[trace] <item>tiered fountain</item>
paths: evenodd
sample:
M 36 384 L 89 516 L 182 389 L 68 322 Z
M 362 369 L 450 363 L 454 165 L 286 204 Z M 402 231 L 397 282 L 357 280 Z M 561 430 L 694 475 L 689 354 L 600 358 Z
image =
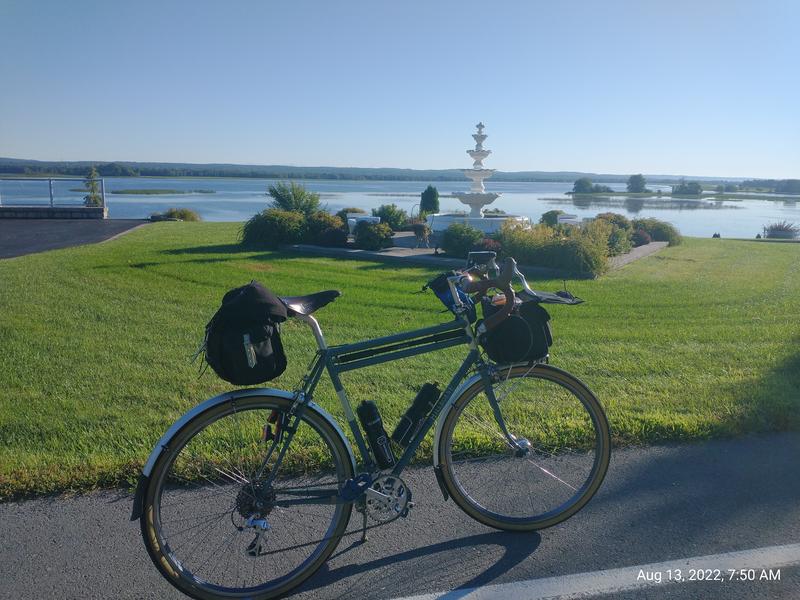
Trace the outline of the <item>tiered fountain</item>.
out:
M 484 214 L 483 207 L 492 203 L 501 195 L 497 193 L 486 192 L 483 182 L 494 173 L 495 169 L 488 169 L 483 166 L 483 161 L 491 154 L 491 150 L 484 149 L 483 143 L 488 136 L 482 132 L 485 126 L 481 122 L 476 125 L 477 133 L 471 135 L 476 143 L 474 148 L 467 151 L 473 161 L 473 168 L 462 170 L 466 177 L 472 181 L 469 192 L 456 192 L 452 195 L 471 208 L 469 215 L 455 213 L 449 214 L 434 214 L 427 217 L 428 224 L 432 231 L 437 232 L 444 231 L 451 224 L 456 222 L 465 223 L 488 233 L 497 231 L 506 219 L 514 219 L 526 224 L 530 223 L 527 218 L 504 214 L 496 215 L 492 214 L 488 216 Z

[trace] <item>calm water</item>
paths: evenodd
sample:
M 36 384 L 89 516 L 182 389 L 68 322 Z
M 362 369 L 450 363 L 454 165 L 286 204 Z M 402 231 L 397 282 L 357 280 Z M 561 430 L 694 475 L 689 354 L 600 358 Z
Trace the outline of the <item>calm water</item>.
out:
M 632 217 L 654 217 L 673 223 L 685 235 L 707 237 L 718 231 L 723 237 L 754 237 L 766 223 L 784 220 L 800 223 L 800 206 L 791 201 L 737 200 L 716 202 L 696 200 L 673 201 L 665 198 L 648 200 L 616 198 L 584 200 L 573 200 L 564 194 L 573 186 L 569 183 L 488 182 L 487 190 L 504 194 L 490 206 L 510 213 L 530 216 L 535 222 L 546 210 L 559 209 L 585 218 L 610 210 Z M 151 196 L 107 194 L 110 218 L 146 218 L 152 213 L 171 207 L 193 208 L 207 221 L 243 221 L 264 208 L 269 201 L 265 189 L 275 181 L 259 179 L 194 178 L 106 178 L 106 191 L 133 189 L 214 190 L 213 194 L 192 193 Z M 309 189 L 320 193 L 322 201 L 331 212 L 347 206 L 369 209 L 385 203 L 394 203 L 409 212 L 418 210 L 419 195 L 428 182 L 356 181 L 331 181 L 313 180 L 301 182 Z M 25 181 L 0 181 L 0 202 L 5 205 L 49 202 L 47 182 Z M 55 182 L 54 193 L 57 204 L 79 204 L 83 193 L 69 190 L 81 186 L 81 182 Z M 468 190 L 469 181 L 462 182 L 434 182 L 441 195 Z M 467 208 L 454 198 L 442 197 L 439 202 L 443 211 L 462 210 Z M 624 191 L 625 183 L 609 184 L 614 190 Z M 651 185 L 655 190 L 669 187 Z

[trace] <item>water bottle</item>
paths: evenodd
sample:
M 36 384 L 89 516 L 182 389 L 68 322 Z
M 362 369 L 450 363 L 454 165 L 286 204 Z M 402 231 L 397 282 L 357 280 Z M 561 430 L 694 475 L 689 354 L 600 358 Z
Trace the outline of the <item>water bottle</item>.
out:
M 414 399 L 412 404 L 400 420 L 392 435 L 392 440 L 404 447 L 407 447 L 418 431 L 424 420 L 436 403 L 440 396 L 441 392 L 436 384 L 426 383 L 422 387 Z
M 380 469 L 385 469 L 394 465 L 396 461 L 390 445 L 389 438 L 384 428 L 381 416 L 375 403 L 371 401 L 362 401 L 357 408 L 357 413 L 362 426 L 365 431 L 370 448 Z

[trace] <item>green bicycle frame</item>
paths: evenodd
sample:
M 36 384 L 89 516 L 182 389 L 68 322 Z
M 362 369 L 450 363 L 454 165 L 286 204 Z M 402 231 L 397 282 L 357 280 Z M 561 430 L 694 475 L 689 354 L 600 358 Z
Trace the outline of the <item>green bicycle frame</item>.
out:
M 481 359 L 474 333 L 466 316 L 458 314 L 452 322 L 350 344 L 328 347 L 316 320 L 311 315 L 298 315 L 299 319 L 305 321 L 312 329 L 319 348 L 297 393 L 295 407 L 291 412 L 296 418 L 295 425 L 290 427 L 277 461 L 273 468 L 273 473 L 277 473 L 282 456 L 290 442 L 305 406 L 311 401 L 315 389 L 325 371 L 329 374 L 362 460 L 364 469 L 368 472 L 376 471 L 377 467 L 362 433 L 340 378 L 341 373 L 465 344 L 470 346 L 469 352 L 419 429 L 391 471 L 391 475 L 398 476 L 411 461 L 422 441 L 452 397 L 459 384 L 475 366 L 485 383 L 489 401 L 505 433 L 505 428 L 492 390 L 489 366 Z M 326 502 L 334 501 L 330 493 L 320 490 L 309 494 L 315 497 L 281 502 L 280 505 Z

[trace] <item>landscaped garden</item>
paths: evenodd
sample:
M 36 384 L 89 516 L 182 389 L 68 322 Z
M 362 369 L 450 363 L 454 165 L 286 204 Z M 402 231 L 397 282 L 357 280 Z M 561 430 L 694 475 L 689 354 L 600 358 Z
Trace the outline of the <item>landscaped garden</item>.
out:
M 339 260 L 244 248 L 239 244 L 240 223 L 169 223 L 152 224 L 106 244 L 80 247 L 0 261 L 0 370 L 3 390 L 0 401 L 0 497 L 131 483 L 158 438 L 179 415 L 200 401 L 230 388 L 210 372 L 199 377 L 199 364 L 190 362 L 207 322 L 226 290 L 255 278 L 281 294 L 301 294 L 335 287 L 344 295 L 317 315 L 331 345 L 438 323 L 449 318 L 433 294 L 414 294 L 437 270 L 357 260 Z M 568 288 L 588 302 L 574 307 L 551 307 L 555 339 L 550 360 L 583 378 L 607 408 L 616 444 L 641 444 L 800 428 L 800 244 L 690 239 L 597 279 L 573 281 Z M 463 347 L 367 369 L 344 376 L 353 401 L 375 399 L 390 430 L 424 381 L 442 381 L 464 357 Z M 291 365 L 275 386 L 293 389 L 315 349 L 306 326 L 290 321 L 284 325 L 283 337 Z M 324 380 L 315 399 L 337 416 L 341 412 L 331 388 Z M 563 286 L 561 280 L 534 281 L 534 288 L 554 290 Z M 430 457 L 430 445 L 423 446 L 422 457 Z

